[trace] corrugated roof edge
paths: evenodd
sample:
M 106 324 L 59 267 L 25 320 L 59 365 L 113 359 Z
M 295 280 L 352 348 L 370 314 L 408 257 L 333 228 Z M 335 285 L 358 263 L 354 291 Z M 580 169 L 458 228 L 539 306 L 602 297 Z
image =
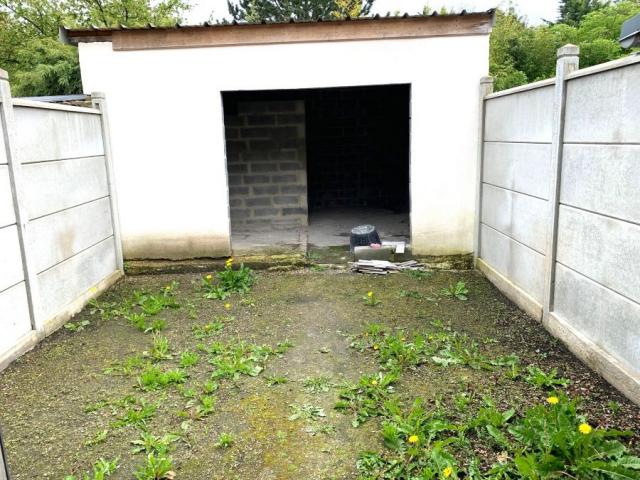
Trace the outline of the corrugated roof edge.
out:
M 250 26 L 254 27 L 262 25 L 267 26 L 288 25 L 292 24 L 301 25 L 316 25 L 320 23 L 333 24 L 352 22 L 370 22 L 394 20 L 395 21 L 404 19 L 408 20 L 457 17 L 466 16 L 478 16 L 487 17 L 493 25 L 496 8 L 484 11 L 468 12 L 464 10 L 458 13 L 440 14 L 434 12 L 428 15 L 410 15 L 406 13 L 400 16 L 392 16 L 388 14 L 384 16 L 377 14 L 373 16 L 339 19 L 297 20 L 293 18 L 287 21 L 279 22 L 263 21 L 259 23 L 243 22 L 236 21 L 225 23 L 212 24 L 206 21 L 200 24 L 178 24 L 166 26 L 157 26 L 150 23 L 144 26 L 130 27 L 122 24 L 114 27 L 104 27 L 92 26 L 88 28 L 69 28 L 61 26 L 59 30 L 59 38 L 61 42 L 68 44 L 75 45 L 79 42 L 98 42 L 111 41 L 111 35 L 115 32 L 126 31 L 131 32 L 154 31 L 167 31 L 181 29 L 207 29 L 238 28 Z

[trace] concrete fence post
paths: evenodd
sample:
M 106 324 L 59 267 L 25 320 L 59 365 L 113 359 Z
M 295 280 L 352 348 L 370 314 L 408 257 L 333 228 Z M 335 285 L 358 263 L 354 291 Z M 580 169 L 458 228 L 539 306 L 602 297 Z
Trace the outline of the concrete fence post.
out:
M 40 330 L 40 315 L 38 297 L 37 273 L 34 266 L 33 260 L 30 255 L 31 245 L 29 237 L 29 220 L 24 197 L 24 189 L 22 185 L 21 163 L 12 149 L 14 142 L 14 130 L 13 105 L 7 71 L 0 70 L 0 129 L 3 135 L 5 152 L 8 164 L 8 169 L 20 249 L 31 325 L 33 330 Z
M 566 77 L 579 68 L 579 47 L 569 44 L 560 48 L 557 53 L 557 57 L 553 114 L 551 150 L 551 158 L 548 219 L 547 239 L 546 244 L 544 297 L 543 308 L 543 325 L 548 323 L 549 314 L 553 311 L 555 280 L 560 194 L 564 135 L 564 123 L 566 100 Z
M 120 226 L 118 204 L 114 169 L 111 146 L 109 121 L 106 97 L 104 93 L 100 92 L 92 92 L 91 94 L 93 107 L 101 111 L 101 126 L 105 161 L 110 199 L 110 203 L 112 226 L 114 237 L 117 267 L 119 271 L 124 271 L 123 253 Z
M 479 88 L 478 123 L 478 135 L 476 175 L 476 204 L 474 228 L 474 268 L 480 255 L 481 229 L 481 223 L 483 186 L 484 146 L 485 104 L 485 98 L 493 92 L 493 77 L 481 77 Z

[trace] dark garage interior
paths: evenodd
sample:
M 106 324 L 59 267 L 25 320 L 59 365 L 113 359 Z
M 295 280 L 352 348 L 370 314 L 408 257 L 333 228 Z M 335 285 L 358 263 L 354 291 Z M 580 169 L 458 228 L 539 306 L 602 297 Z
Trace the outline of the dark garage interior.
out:
M 241 92 L 227 92 L 223 94 L 233 250 L 237 252 L 279 248 L 306 250 L 307 246 L 324 247 L 349 244 L 349 230 L 357 224 L 370 223 L 376 226 L 383 239 L 409 241 L 409 187 L 410 85 L 387 85 L 380 86 Z

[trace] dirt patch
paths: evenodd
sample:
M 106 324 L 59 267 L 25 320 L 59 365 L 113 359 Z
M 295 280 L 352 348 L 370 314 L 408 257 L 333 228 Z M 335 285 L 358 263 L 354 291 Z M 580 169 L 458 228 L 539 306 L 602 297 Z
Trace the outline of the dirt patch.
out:
M 175 296 L 181 308 L 164 310 L 157 316 L 166 319 L 166 327 L 160 334 L 168 338 L 173 358 L 156 362 L 163 369 L 178 368 L 181 351 L 200 352 L 200 363 L 184 370 L 190 375 L 183 386 L 151 391 L 136 388 L 138 371 L 128 375 L 104 374 L 105 369 L 152 348 L 152 335 L 138 330 L 121 317 L 104 319 L 87 307 L 74 321 L 88 319 L 92 323 L 82 332 L 58 331 L 0 374 L 0 423 L 4 432 L 11 471 L 14 479 L 61 478 L 68 474 L 88 471 L 97 458 L 119 458 L 120 467 L 112 478 L 129 478 L 144 458 L 131 452 L 131 441 L 139 438 L 139 426 L 113 426 L 126 410 L 117 403 L 128 396 L 157 405 L 155 415 L 146 422 L 146 429 L 157 436 L 174 431 L 181 436 L 171 453 L 178 479 L 357 479 L 356 461 L 361 451 L 382 449 L 379 421 L 373 420 L 355 429 L 351 424 L 352 417 L 334 410 L 339 386 L 381 369 L 372 353 L 360 352 L 350 346 L 354 336 L 362 333 L 368 323 L 380 323 L 393 331 L 416 332 L 428 330 L 435 319 L 474 339 L 487 356 L 517 354 L 523 365 L 535 364 L 544 370 L 555 368 L 572 382 L 565 391 L 584 398 L 583 410 L 595 426 L 640 430 L 640 410 L 572 356 L 561 344 L 499 294 L 492 285 L 475 272 L 438 272 L 423 280 L 402 274 L 385 277 L 360 276 L 338 271 L 323 272 L 298 271 L 285 273 L 261 273 L 251 293 L 221 301 L 204 299 L 198 289 L 200 275 L 164 275 L 129 277 L 105 294 L 99 301 L 117 303 L 144 289 L 155 293 L 174 280 L 180 283 Z M 456 366 L 446 368 L 428 364 L 404 372 L 395 390 L 405 404 L 420 396 L 428 402 L 447 402 L 459 392 L 472 392 L 478 399 L 489 394 L 499 404 L 522 408 L 545 400 L 546 393 L 522 381 L 508 380 L 502 371 L 485 371 Z M 270 355 L 260 375 L 218 380 L 214 412 L 199 419 L 191 418 L 193 400 L 184 393 L 191 388 L 200 396 L 213 371 L 202 349 L 213 342 L 275 346 L 285 341 L 294 345 L 280 356 Z M 442 295 L 441 290 L 461 279 L 469 290 L 469 301 L 459 301 Z M 324 411 L 316 420 L 289 419 L 296 408 L 307 405 Z M 193 327 L 222 321 L 224 327 L 204 338 L 195 338 Z M 327 378 L 328 387 L 315 392 L 304 386 L 306 379 Z M 372 290 L 382 303 L 374 308 L 363 305 L 362 297 Z M 231 434 L 234 443 L 226 449 L 216 446 L 221 433 Z M 103 430 L 109 431 L 104 440 L 91 446 L 86 444 Z M 274 378 L 287 378 L 286 383 L 270 382 Z

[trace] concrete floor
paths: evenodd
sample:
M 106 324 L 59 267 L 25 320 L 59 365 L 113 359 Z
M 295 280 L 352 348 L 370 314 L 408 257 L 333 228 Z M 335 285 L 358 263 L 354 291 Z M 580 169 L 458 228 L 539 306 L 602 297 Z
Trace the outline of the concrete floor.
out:
M 232 247 L 235 254 L 266 253 L 274 254 L 295 251 L 306 252 L 307 246 L 320 247 L 327 247 L 348 245 L 350 240 L 350 231 L 355 226 L 363 224 L 372 224 L 376 226 L 382 240 L 402 241 L 409 242 L 410 232 L 408 213 L 400 214 L 385 210 L 361 208 L 357 209 L 342 209 L 316 211 L 309 216 L 309 227 L 292 230 L 284 230 L 232 232 Z

